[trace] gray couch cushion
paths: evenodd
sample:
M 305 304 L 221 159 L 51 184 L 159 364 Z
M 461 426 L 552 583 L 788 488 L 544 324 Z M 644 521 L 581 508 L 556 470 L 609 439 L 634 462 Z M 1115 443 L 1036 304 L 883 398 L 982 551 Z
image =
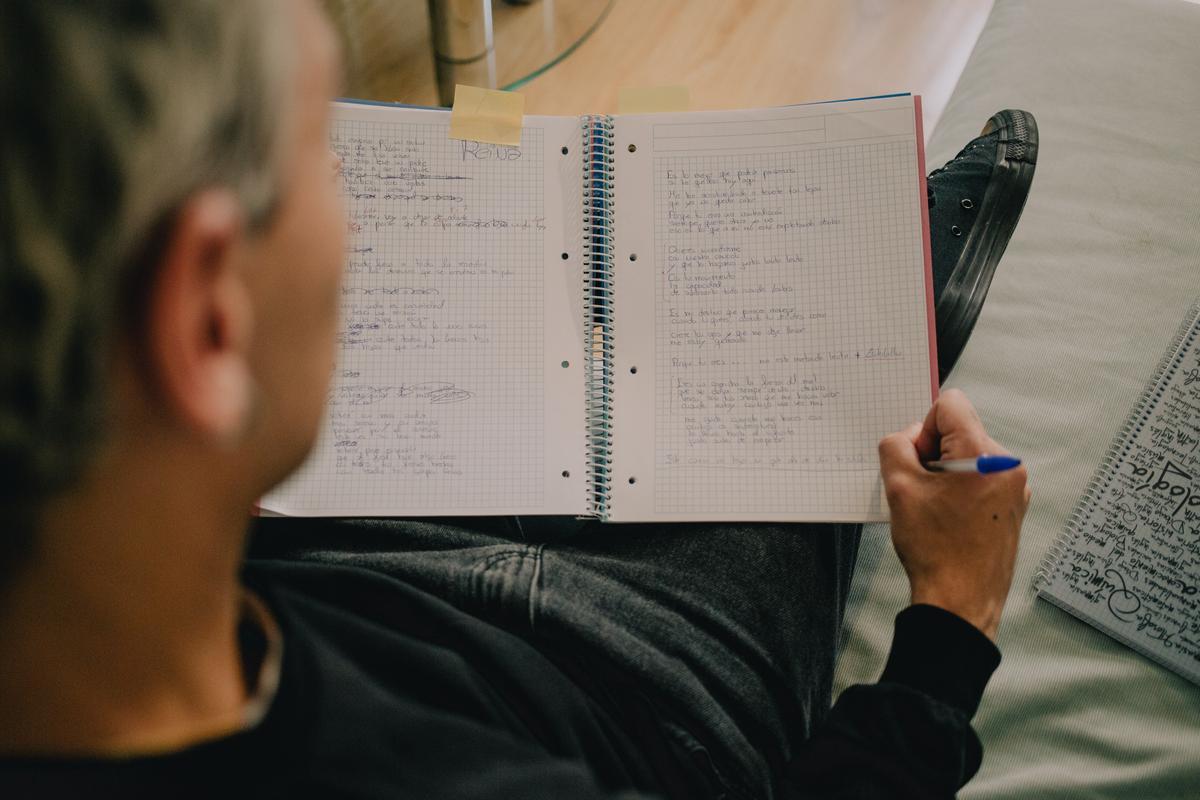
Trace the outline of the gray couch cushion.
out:
M 1004 658 L 975 721 L 985 747 L 984 766 L 963 797 L 1200 797 L 1200 689 L 1041 600 L 1034 602 L 1033 576 L 1200 287 L 1200 6 L 1178 0 L 998 0 L 927 150 L 931 167 L 953 156 L 995 110 L 1012 106 L 1031 110 L 1039 121 L 1041 148 L 1032 193 L 971 340 L 948 384 L 966 390 L 995 438 L 1027 461 L 1034 493 L 999 642 Z M 838 686 L 876 679 L 890 641 L 892 616 L 907 603 L 908 587 L 883 525 L 868 526 L 847 614 L 847 635 L 838 671 Z

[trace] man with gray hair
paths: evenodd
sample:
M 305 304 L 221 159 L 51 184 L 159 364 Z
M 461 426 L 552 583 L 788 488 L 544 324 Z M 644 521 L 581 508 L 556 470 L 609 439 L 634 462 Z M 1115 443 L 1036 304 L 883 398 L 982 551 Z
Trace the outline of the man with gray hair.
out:
M 303 461 L 316 436 L 333 364 L 345 227 L 327 132 L 337 80 L 337 44 L 312 0 L 10 0 L 0 16 L 0 433 L 0 797 L 297 796 L 469 798 L 950 796 L 978 770 L 982 751 L 969 723 L 999 655 L 994 645 L 1028 497 L 1023 469 L 985 478 L 927 473 L 921 460 L 1001 452 L 961 392 L 945 392 L 925 419 L 879 444 L 895 546 L 911 579 L 913 605 L 898 615 L 892 652 L 879 683 L 849 688 L 830 708 L 833 659 L 860 532 L 859 526 L 598 526 L 510 519 L 399 521 L 264 521 L 251 531 L 248 509 Z M 1010 128 L 1003 114 L 930 185 L 986 194 L 1001 177 Z M 993 270 L 999 253 L 973 255 L 934 240 L 944 291 L 970 270 Z M 1000 208 L 988 224 L 1014 225 L 1021 205 Z

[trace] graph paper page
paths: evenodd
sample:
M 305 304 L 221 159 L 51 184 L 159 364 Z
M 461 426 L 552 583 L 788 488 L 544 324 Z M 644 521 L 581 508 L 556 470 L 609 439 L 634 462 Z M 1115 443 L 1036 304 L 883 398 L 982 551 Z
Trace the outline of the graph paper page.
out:
M 349 229 L 336 368 L 319 439 L 305 466 L 261 502 L 267 512 L 325 516 L 576 514 L 586 511 L 582 301 L 579 267 L 580 212 L 567 219 L 580 194 L 579 121 L 526 116 L 519 149 L 448 139 L 449 112 L 338 103 L 330 143 L 341 159 Z
M 629 116 L 616 119 L 616 214 L 614 447 L 613 520 L 800 520 L 859 521 L 886 519 L 876 447 L 880 438 L 924 416 L 937 389 L 931 356 L 931 294 L 923 216 L 925 205 L 918 99 L 906 96 L 753 111 Z

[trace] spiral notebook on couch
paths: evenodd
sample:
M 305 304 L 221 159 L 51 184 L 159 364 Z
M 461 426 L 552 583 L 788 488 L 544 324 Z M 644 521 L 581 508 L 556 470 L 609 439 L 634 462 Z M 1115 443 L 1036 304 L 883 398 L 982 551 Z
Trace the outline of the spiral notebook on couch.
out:
M 448 138 L 449 111 L 353 103 L 336 103 L 331 145 L 341 158 L 349 228 L 336 369 L 319 440 L 305 465 L 260 503 L 267 513 L 326 516 L 564 514 L 618 521 L 719 520 L 866 521 L 886 518 L 876 451 L 878 439 L 924 415 L 937 390 L 920 98 L 900 95 L 762 110 L 570 117 L 524 116 L 518 147 Z
M 1047 555 L 1035 581 L 1040 596 L 1200 686 L 1200 304 L 1191 306 L 1177 333 L 1077 505 L 1063 533 Z

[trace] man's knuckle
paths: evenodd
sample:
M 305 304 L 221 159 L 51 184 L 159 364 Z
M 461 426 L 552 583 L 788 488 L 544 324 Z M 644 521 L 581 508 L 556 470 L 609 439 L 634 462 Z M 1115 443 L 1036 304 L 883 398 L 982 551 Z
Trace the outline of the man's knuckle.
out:
M 899 472 L 893 472 L 884 476 L 884 488 L 890 502 L 894 497 L 897 501 L 901 501 L 905 498 L 912 492 L 912 480 L 907 474 Z
M 1025 489 L 1028 483 L 1028 473 L 1023 464 L 1009 470 L 1008 480 L 1017 490 L 1022 491 Z

